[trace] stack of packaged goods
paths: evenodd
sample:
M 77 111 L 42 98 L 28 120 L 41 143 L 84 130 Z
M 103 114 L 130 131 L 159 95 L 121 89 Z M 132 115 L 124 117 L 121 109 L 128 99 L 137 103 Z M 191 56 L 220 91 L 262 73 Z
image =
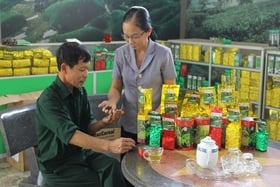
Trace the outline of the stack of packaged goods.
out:
M 162 147 L 166 149 L 174 149 L 176 146 L 176 142 L 179 138 L 178 139 L 178 134 L 176 134 L 176 120 L 179 115 L 178 107 L 179 100 L 180 86 L 178 85 L 168 85 L 164 84 L 162 87 L 161 99 L 160 108 L 160 112 L 163 118 L 162 138 L 163 142 Z
M 58 72 L 57 63 L 56 57 L 52 56 L 51 58 L 50 56 L 49 67 L 49 73 L 52 74 L 57 73 Z
M 270 84 L 266 83 L 271 86 L 267 87 L 266 94 L 266 105 L 277 108 L 280 108 L 280 100 L 279 96 L 280 88 L 280 78 L 276 76 L 275 76 L 268 80 Z M 272 109 L 270 109 L 269 112 L 269 118 L 267 122 L 269 127 L 269 135 L 270 139 L 278 141 L 280 141 L 280 112 Z
M 139 122 L 139 129 L 144 124 L 150 131 L 143 133 L 143 129 L 140 133 L 145 134 L 145 141 L 139 141 L 139 143 L 144 143 L 151 146 L 161 146 L 170 149 L 176 148 L 186 150 L 195 148 L 199 141 L 209 135 L 214 139 L 219 149 L 223 148 L 254 149 L 265 151 L 265 147 L 260 148 L 256 148 L 257 144 L 255 139 L 258 134 L 262 134 L 261 138 L 268 138 L 265 123 L 260 123 L 256 116 L 250 102 L 259 100 L 259 88 L 256 83 L 261 81 L 259 72 L 249 71 L 241 69 L 224 68 L 224 72 L 221 76 L 221 82 L 216 82 L 215 86 L 209 86 L 209 83 L 203 84 L 206 79 L 195 74 L 188 72 L 189 69 L 188 64 L 182 61 L 200 62 L 203 58 L 205 63 L 210 63 L 221 65 L 260 69 L 260 58 L 254 54 L 250 54 L 245 56 L 236 48 L 228 48 L 224 49 L 219 47 L 212 49 L 212 55 L 209 48 L 203 48 L 199 45 L 183 44 L 172 44 L 171 47 L 175 60 L 175 67 L 178 75 L 177 80 L 177 86 L 182 89 L 179 91 L 174 91 L 176 87 L 169 89 L 163 87 L 161 109 L 159 113 L 149 113 L 148 117 L 138 118 Z M 154 128 L 158 131 L 151 131 L 151 123 L 155 127 L 160 127 L 159 117 L 154 124 L 154 116 L 160 116 L 161 120 L 161 145 L 155 144 L 151 145 L 151 138 L 158 137 L 159 133 L 154 137 L 155 132 L 160 132 L 159 128 Z M 175 93 L 182 93 L 183 97 L 179 99 Z M 279 93 L 280 89 L 275 92 L 271 91 L 271 95 Z M 173 142 L 175 135 L 175 146 L 169 141 Z M 258 129 L 258 123 L 263 127 Z M 152 141 L 159 143 L 158 138 L 157 141 Z M 175 101 L 180 102 L 180 104 L 176 103 Z
M 180 109 L 178 106 L 180 85 L 163 85 L 161 99 L 161 108 L 160 112 L 152 111 L 151 105 L 152 93 L 152 89 L 140 89 L 138 121 L 137 125 L 138 143 L 143 145 L 147 145 L 153 147 L 162 147 L 171 150 L 173 149 L 188 150 L 194 149 L 205 136 L 210 136 L 215 142 L 219 149 L 226 148 L 224 149 L 237 148 L 243 150 L 247 150 L 256 149 L 262 151 L 266 150 L 268 134 L 266 123 L 260 121 L 252 116 L 252 112 L 248 102 L 243 101 L 236 99 L 237 95 L 233 94 L 232 84 L 227 85 L 220 85 L 216 87 L 199 87 L 197 91 L 185 91 Z M 269 130 L 272 130 L 279 126 L 277 121 L 276 125 L 271 124 Z M 259 138 L 259 143 L 255 142 L 257 134 Z M 260 129 L 257 124 L 261 124 Z M 277 139 L 277 135 L 274 135 L 275 139 Z M 262 143 L 264 140 L 266 143 Z
M 144 89 L 145 88 L 139 88 L 138 108 L 137 123 L 137 140 L 139 144 L 148 145 L 152 147 L 157 147 L 161 146 L 166 149 L 175 149 L 175 121 L 178 114 L 178 102 L 180 85 L 166 85 L 164 84 L 162 88 L 160 111 L 152 111 L 152 89 L 148 88 Z
M 212 58 L 211 61 L 213 64 L 217 64 L 219 65 L 223 64 L 223 49 L 218 47 L 216 48 L 215 48 L 212 54 Z
M 0 76 L 6 76 L 29 75 L 30 73 L 31 62 L 33 54 L 31 51 L 15 51 L 1 50 L 0 53 Z
M 250 92 L 249 88 L 250 84 L 250 72 L 243 70 L 241 70 L 240 77 L 240 88 L 238 96 L 244 100 L 248 99 L 249 101 L 249 96 Z
M 10 59 L 6 57 L 5 51 L 1 50 L 0 51 L 0 76 L 11 76 L 13 75 L 12 66 L 12 59 L 10 56 Z
M 279 95 L 280 91 L 280 77 L 274 77 L 273 80 L 273 84 L 272 88 L 273 86 L 271 97 L 271 106 L 278 108 L 280 108 L 280 99 Z
M 259 97 L 259 89 L 258 84 L 255 83 L 259 83 L 261 80 L 260 73 L 258 72 L 250 72 L 250 81 L 249 86 L 250 84 L 249 89 L 249 97 L 251 101 L 257 101 Z
M 93 50 L 92 55 L 93 53 L 93 59 L 94 65 L 93 69 L 96 71 L 107 70 L 111 70 L 113 69 L 114 61 L 115 52 L 114 51 L 110 51 L 107 49 L 103 47 L 95 47 Z
M 269 134 L 269 136 L 271 140 L 280 141 L 280 116 L 279 118 L 280 113 L 279 112 L 274 110 L 270 110 L 269 113 L 269 119 L 267 121 L 268 128 Z
M 148 113 L 151 112 L 152 108 L 152 89 L 149 88 L 147 89 L 140 87 L 137 89 L 139 90 L 138 105 L 137 125 L 137 142 L 141 144 L 149 144 L 150 132 L 150 124 L 149 117 Z
M 48 74 L 49 72 L 50 62 L 50 58 L 54 56 L 52 54 L 49 50 L 41 48 L 36 48 L 38 49 L 33 49 L 33 61 L 31 69 L 31 74 L 33 75 L 44 74 Z
M 266 105 L 278 108 L 280 107 L 280 98 L 278 97 L 280 89 L 280 57 L 279 55 L 275 55 L 269 54 L 268 56 L 268 60 L 267 64 L 268 64 L 267 68 L 268 74 L 269 75 L 267 79 L 266 86 Z
M 185 60 L 189 60 L 193 61 L 198 62 L 201 60 L 202 46 L 200 45 L 181 44 L 180 45 L 180 59 Z
M 94 70 L 98 71 L 102 70 L 106 70 L 106 56 L 107 50 L 105 49 L 99 49 L 101 50 L 96 50 L 94 54 Z
M 36 49 L 22 50 L 0 50 L 0 76 L 18 76 L 35 75 L 42 74 L 55 73 L 57 72 L 56 61 L 52 54 L 49 50 L 41 48 L 34 48 Z
M 235 66 L 235 57 L 238 52 L 238 49 L 234 48 L 230 48 L 226 50 L 223 54 L 223 65 L 231 66 Z

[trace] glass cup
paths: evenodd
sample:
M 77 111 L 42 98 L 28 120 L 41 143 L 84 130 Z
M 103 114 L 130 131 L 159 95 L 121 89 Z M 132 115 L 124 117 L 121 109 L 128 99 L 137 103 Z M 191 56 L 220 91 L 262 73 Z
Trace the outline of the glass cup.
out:
M 244 170 L 244 175 L 251 175 L 256 174 L 262 170 L 262 167 L 258 161 L 254 159 L 253 154 L 251 153 L 243 153 L 242 155 Z
M 223 170 L 230 173 L 234 174 L 238 174 L 243 171 L 241 171 L 242 167 L 242 163 L 240 161 L 242 154 L 240 150 L 236 148 L 230 148 L 229 150 L 228 148 L 228 153 L 225 155 L 221 157 L 221 161 Z
M 163 151 L 164 149 L 161 147 L 150 147 L 146 149 L 143 154 L 143 158 L 147 160 L 152 163 L 160 163 L 162 157 Z

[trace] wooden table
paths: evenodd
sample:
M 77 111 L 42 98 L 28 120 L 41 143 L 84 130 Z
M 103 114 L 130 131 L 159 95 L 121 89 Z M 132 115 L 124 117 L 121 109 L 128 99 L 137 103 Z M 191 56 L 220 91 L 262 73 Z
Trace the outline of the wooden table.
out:
M 280 148 L 278 144 L 273 145 L 268 148 L 267 152 L 249 151 L 242 151 L 245 152 L 249 152 L 253 153 L 255 159 L 259 161 L 263 167 L 263 169 L 259 175 L 246 177 L 231 177 L 223 180 L 201 179 L 186 167 L 186 159 L 189 158 L 195 159 L 196 150 L 187 151 L 171 150 L 164 150 L 163 156 L 160 164 L 152 164 L 138 156 L 137 148 L 125 155 L 122 161 L 122 168 L 124 175 L 128 181 L 137 187 L 143 186 L 152 187 L 183 187 L 187 186 L 210 187 L 216 186 L 221 187 L 225 186 L 230 187 L 276 187 L 280 186 Z M 226 154 L 227 150 L 219 150 L 219 157 Z

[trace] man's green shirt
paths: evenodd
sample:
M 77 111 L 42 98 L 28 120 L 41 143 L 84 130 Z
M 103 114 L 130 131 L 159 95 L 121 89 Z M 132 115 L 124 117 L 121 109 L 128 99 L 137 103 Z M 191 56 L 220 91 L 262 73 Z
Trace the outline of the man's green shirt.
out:
M 42 172 L 51 172 L 58 166 L 62 164 L 73 156 L 79 156 L 76 154 L 81 154 L 81 148 L 73 145 L 69 145 L 69 141 L 77 129 L 87 133 L 88 125 L 94 120 L 93 118 L 88 99 L 87 93 L 84 87 L 79 89 L 74 87 L 73 93 L 70 92 L 57 76 L 56 80 L 47 88 L 43 91 L 36 104 L 36 129 L 38 140 L 38 157 L 39 167 Z

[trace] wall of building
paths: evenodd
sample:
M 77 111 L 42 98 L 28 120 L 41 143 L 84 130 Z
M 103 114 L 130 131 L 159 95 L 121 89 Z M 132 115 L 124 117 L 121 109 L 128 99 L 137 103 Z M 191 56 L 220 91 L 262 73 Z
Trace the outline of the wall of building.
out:
M 162 40 L 179 38 L 180 22 L 180 2 L 176 0 L 149 1 L 145 0 L 85 0 L 81 1 L 69 0 L 12 0 L 0 0 L 2 36 L 3 40 L 7 38 L 13 38 L 26 40 L 33 43 L 40 42 L 61 42 L 68 38 L 77 38 L 82 41 L 102 41 L 105 33 L 110 33 L 115 41 L 121 39 L 121 19 L 127 9 L 134 5 L 138 5 L 145 6 L 150 12 L 154 29 L 158 34 L 158 38 Z M 180 0 L 188 2 L 185 11 L 185 29 L 184 38 L 198 38 L 221 37 L 229 38 L 235 41 L 242 41 L 267 42 L 268 29 L 279 29 L 280 4 L 280 0 Z

